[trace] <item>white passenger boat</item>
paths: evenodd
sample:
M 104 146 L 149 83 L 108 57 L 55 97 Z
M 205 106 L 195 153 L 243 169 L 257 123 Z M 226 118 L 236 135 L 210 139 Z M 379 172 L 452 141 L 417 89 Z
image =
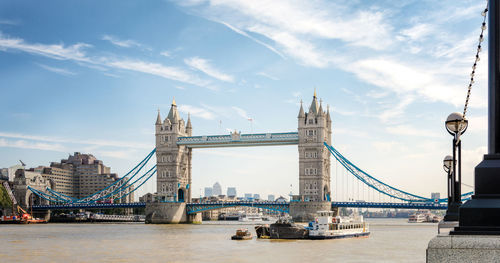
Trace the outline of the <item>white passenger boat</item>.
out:
M 370 235 L 368 224 L 363 221 L 363 217 L 359 216 L 350 218 L 342 218 L 338 216 L 334 216 L 332 211 L 319 211 L 314 221 L 310 223 L 309 230 L 309 239 L 332 239 L 339 238 L 362 237 L 366 237 Z
M 261 213 L 241 213 L 238 221 L 243 222 L 259 222 L 263 221 L 262 216 L 263 218 L 263 214 Z
M 411 223 L 419 223 L 426 222 L 427 218 L 428 217 L 424 214 L 420 213 L 415 213 L 417 214 L 413 214 L 408 218 L 408 222 Z
M 424 211 L 418 211 L 415 213 L 409 216 L 408 222 L 411 223 L 424 223 L 422 222 L 429 223 L 435 223 L 439 222 L 442 218 L 440 216 L 432 214 L 431 212 L 427 210 L 422 210 Z

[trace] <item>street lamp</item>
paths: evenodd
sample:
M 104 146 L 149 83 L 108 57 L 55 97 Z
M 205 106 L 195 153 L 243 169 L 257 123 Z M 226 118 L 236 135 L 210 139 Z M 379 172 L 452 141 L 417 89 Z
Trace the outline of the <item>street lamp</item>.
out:
M 450 210 L 453 197 L 453 180 L 452 175 L 453 171 L 452 169 L 453 161 L 453 157 L 449 155 L 448 155 L 444 158 L 443 163 L 443 168 L 444 170 L 447 174 L 447 184 L 448 196 L 447 194 L 448 202 L 448 210 L 447 208 L 446 214 L 444 218 L 444 221 L 455 221 L 457 220 L 452 220 L 453 218 L 452 214 Z
M 468 126 L 468 120 L 464 118 L 461 113 L 456 112 L 450 114 L 445 122 L 445 126 L 448 132 L 453 136 L 452 154 L 451 160 L 445 158 L 444 162 L 447 166 L 449 163 L 449 187 L 448 185 L 449 192 L 447 213 L 444 220 L 447 221 L 458 221 L 458 210 L 461 204 L 461 136 L 466 130 Z M 457 148 L 458 150 L 458 170 L 457 167 Z M 451 186 L 450 183 L 450 178 L 451 180 Z
M 490 0 L 488 8 L 489 15 L 488 30 L 488 151 L 481 162 L 475 167 L 474 190 L 474 194 L 469 201 L 460 207 L 460 211 L 459 226 L 449 233 L 453 235 L 500 235 L 500 117 L 500 0 Z

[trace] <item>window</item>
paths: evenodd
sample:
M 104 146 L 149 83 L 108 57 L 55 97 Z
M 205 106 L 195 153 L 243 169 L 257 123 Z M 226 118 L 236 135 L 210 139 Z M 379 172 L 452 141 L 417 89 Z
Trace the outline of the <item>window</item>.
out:
M 313 119 L 309 119 L 308 123 L 311 124 L 313 124 Z
M 307 130 L 306 133 L 307 136 L 316 136 L 316 130 L 314 130 L 310 129 L 312 130 Z
M 317 152 L 305 152 L 305 158 L 317 158 L 318 156 Z
M 317 168 L 306 168 L 305 171 L 305 175 L 316 175 L 317 173 Z M 316 183 L 315 184 L 316 186 Z

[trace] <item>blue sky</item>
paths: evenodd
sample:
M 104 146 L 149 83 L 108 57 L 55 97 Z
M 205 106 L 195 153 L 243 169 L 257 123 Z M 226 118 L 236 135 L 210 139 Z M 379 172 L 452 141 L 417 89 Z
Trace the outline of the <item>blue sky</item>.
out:
M 344 155 L 381 180 L 401 189 L 427 196 L 432 192 L 446 192 L 445 175 L 441 168 L 443 157 L 450 153 L 451 138 L 444 129 L 444 120 L 449 113 L 462 110 L 480 28 L 485 1 L 252 1 L 197 0 L 183 1 L 0 1 L 0 167 L 8 167 L 22 160 L 30 166 L 47 165 L 76 151 L 92 153 L 122 175 L 154 147 L 154 124 L 157 108 L 165 117 L 174 96 L 184 119 L 191 112 L 194 135 L 223 134 L 236 129 L 245 133 L 295 131 L 300 100 L 309 105 L 315 88 L 325 104 L 329 104 L 333 120 L 333 143 Z M 298 193 L 298 156 L 296 146 L 280 147 L 215 149 L 196 150 L 193 158 L 193 187 L 195 197 L 201 188 L 219 181 L 223 187 L 236 186 L 240 195 L 246 192 L 283 195 L 292 190 Z M 485 42 L 476 76 L 468 115 L 470 126 L 463 138 L 464 182 L 473 184 L 473 168 L 486 152 L 487 104 L 487 46 Z M 342 196 L 342 187 L 335 186 L 335 164 L 332 168 L 332 187 Z M 144 190 L 153 191 L 153 184 L 148 184 Z

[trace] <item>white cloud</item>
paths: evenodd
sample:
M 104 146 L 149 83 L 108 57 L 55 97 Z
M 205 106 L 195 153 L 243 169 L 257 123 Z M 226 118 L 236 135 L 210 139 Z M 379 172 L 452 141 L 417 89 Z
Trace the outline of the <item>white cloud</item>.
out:
M 36 142 L 32 142 L 24 140 L 8 140 L 1 138 L 0 139 L 0 147 L 16 148 L 27 149 L 46 150 L 48 151 L 67 152 L 67 149 L 63 146 L 59 144 L 53 144 Z
M 77 74 L 73 72 L 63 68 L 59 68 L 46 65 L 37 63 L 36 64 L 42 68 L 55 73 L 67 76 L 75 75 Z
M 197 57 L 193 57 L 191 58 L 185 59 L 184 62 L 191 67 L 200 71 L 214 78 L 218 79 L 222 81 L 230 82 L 234 82 L 234 77 L 228 74 L 222 72 L 218 69 L 216 69 L 213 65 L 212 66 L 208 60 Z
M 42 44 L 37 43 L 35 44 L 26 43 L 23 39 L 17 38 L 11 38 L 4 35 L 0 32 L 0 50 L 16 50 L 23 51 L 29 53 L 43 56 L 48 57 L 55 59 L 62 60 L 72 60 L 85 62 L 89 62 L 89 60 L 86 56 L 83 50 L 86 48 L 91 47 L 91 45 L 83 43 L 78 43 L 73 45 L 67 46 L 62 45 L 64 44 L 54 44 L 50 45 Z
M 234 106 L 233 105 L 232 109 L 235 110 L 238 115 L 243 118 L 247 120 L 252 120 L 252 119 L 244 109 Z
M 194 116 L 202 118 L 207 120 L 211 120 L 215 119 L 216 115 L 211 111 L 205 108 L 195 107 L 197 106 L 188 105 L 182 104 L 184 105 L 179 105 L 179 111 L 183 112 L 184 113 L 188 113 Z
M 107 146 L 128 148 L 145 149 L 150 149 L 154 147 L 152 145 L 135 142 L 128 142 L 107 140 L 87 139 L 65 138 L 47 136 L 33 135 L 14 133 L 0 132 L 0 137 L 27 140 L 40 141 L 56 143 L 67 143 L 88 145 L 101 146 Z
M 405 29 L 401 31 L 401 35 L 405 37 L 401 40 L 410 40 L 412 41 L 421 40 L 425 37 L 433 33 L 434 29 L 432 25 L 428 24 L 417 24 L 413 26 L 413 27 Z
M 168 58 L 172 57 L 172 56 L 171 52 L 167 51 L 163 51 L 159 54 L 166 57 L 170 57 Z
M 7 25 L 19 25 L 20 23 L 19 21 L 15 20 L 4 19 L 0 19 L 0 24 Z
M 195 76 L 180 68 L 174 67 L 170 67 L 157 63 L 148 62 L 139 60 L 104 60 L 103 64 L 114 68 L 125 69 L 145 73 L 169 79 L 171 79 L 186 83 L 193 84 L 199 86 L 207 86 L 210 82 L 202 80 Z
M 124 47 L 128 48 L 133 47 L 141 47 L 144 46 L 136 41 L 128 39 L 129 40 L 122 40 L 114 36 L 110 35 L 103 35 L 102 38 L 102 40 L 108 41 L 113 44 L 120 47 Z
M 330 50 L 322 50 L 315 45 L 316 40 L 340 40 L 348 45 L 365 47 L 376 50 L 385 50 L 393 43 L 391 32 L 392 28 L 386 21 L 384 13 L 374 10 L 352 11 L 342 5 L 323 1 L 229 1 L 219 0 L 217 1 L 200 1 L 188 8 L 194 9 L 199 7 L 201 15 L 209 19 L 223 24 L 235 32 L 251 39 L 280 55 L 283 53 L 294 58 L 301 64 L 316 67 L 325 67 L 336 59 L 336 54 Z M 249 34 L 249 32 L 274 41 L 275 45 L 272 46 Z
M 272 80 L 278 80 L 280 79 L 276 77 L 268 74 L 264 72 L 259 72 L 256 74 L 267 78 L 268 78 Z
M 283 54 L 277 50 L 277 49 L 270 45 L 251 36 L 242 30 L 239 29 L 233 26 L 228 23 L 224 22 L 219 22 L 235 32 L 244 36 L 248 38 L 265 47 L 278 55 L 282 58 L 285 58 Z
M 69 46 L 65 46 L 62 44 L 52 45 L 48 45 L 36 43 L 34 44 L 26 43 L 23 39 L 6 37 L 0 33 L 0 51 L 16 50 L 60 60 L 72 60 L 82 65 L 100 70 L 106 71 L 106 68 L 124 69 L 153 75 L 165 78 L 212 89 L 210 81 L 203 80 L 183 69 L 178 67 L 171 67 L 156 63 L 133 59 L 120 59 L 105 57 L 90 57 L 84 52 L 84 48 L 91 47 L 89 44 L 81 43 Z

